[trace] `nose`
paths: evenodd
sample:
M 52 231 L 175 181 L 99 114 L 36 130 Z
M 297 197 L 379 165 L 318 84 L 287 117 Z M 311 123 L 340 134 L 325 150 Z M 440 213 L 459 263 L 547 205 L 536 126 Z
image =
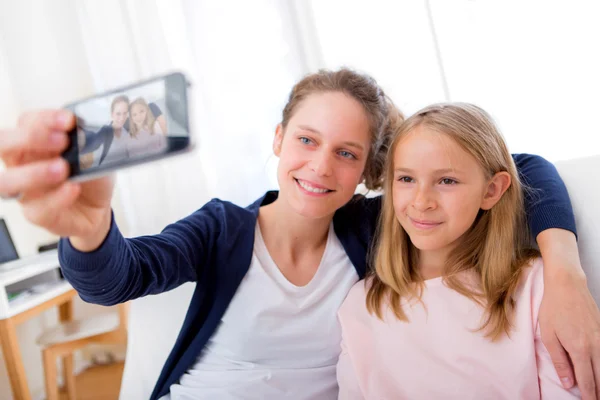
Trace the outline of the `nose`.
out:
M 437 204 L 435 199 L 435 195 L 430 187 L 423 185 L 419 185 L 416 189 L 415 195 L 412 203 L 414 209 L 419 212 L 423 212 L 431 210 L 436 208 Z
M 328 176 L 332 175 L 333 170 L 332 165 L 332 158 L 331 154 L 327 151 L 316 151 L 313 157 L 309 164 L 310 169 L 314 171 L 318 176 Z

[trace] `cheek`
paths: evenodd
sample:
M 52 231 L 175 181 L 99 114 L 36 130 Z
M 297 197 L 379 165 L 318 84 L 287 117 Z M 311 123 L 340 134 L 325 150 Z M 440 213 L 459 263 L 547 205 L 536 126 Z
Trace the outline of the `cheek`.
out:
M 450 199 L 448 199 L 445 212 L 450 213 L 455 216 L 455 221 L 456 225 L 460 225 L 462 227 L 469 227 L 474 221 L 480 209 L 480 203 L 474 194 L 471 193 L 467 195 L 460 195 L 454 196 Z
M 393 193 L 393 203 L 395 212 L 397 217 L 401 218 L 405 215 L 407 207 L 410 203 L 411 199 L 411 195 L 409 190 L 405 189 L 400 189 L 395 184 L 392 191 Z
M 357 186 L 361 181 L 363 177 L 364 167 L 355 162 L 353 165 L 346 164 L 342 161 L 339 165 L 335 166 L 335 170 L 334 172 L 337 177 L 337 180 L 346 184 L 353 185 Z
M 301 168 L 306 162 L 304 161 L 306 158 L 300 150 L 289 145 L 284 142 L 279 155 L 279 159 L 277 167 L 277 173 L 280 180 L 285 178 L 292 172 L 297 170 Z
M 301 150 L 291 145 L 283 144 L 281 150 L 279 157 L 279 165 L 284 166 L 288 168 L 292 168 L 296 167 L 302 163 L 302 160 L 306 158 Z

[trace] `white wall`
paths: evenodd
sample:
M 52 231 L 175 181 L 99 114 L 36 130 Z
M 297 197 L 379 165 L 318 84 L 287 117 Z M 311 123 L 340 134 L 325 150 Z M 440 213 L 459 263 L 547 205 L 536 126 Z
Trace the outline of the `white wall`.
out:
M 465 101 L 480 105 L 494 117 L 513 152 L 527 152 L 541 155 L 552 161 L 600 154 L 600 130 L 595 117 L 600 107 L 600 53 L 597 48 L 600 35 L 600 2 L 584 0 L 564 1 L 478 0 L 364 1 L 348 0 L 312 0 L 314 15 L 326 66 L 332 68 L 342 65 L 356 66 L 372 74 L 406 113 L 410 114 L 431 103 L 442 101 Z M 440 53 L 438 59 L 431 27 L 432 21 Z

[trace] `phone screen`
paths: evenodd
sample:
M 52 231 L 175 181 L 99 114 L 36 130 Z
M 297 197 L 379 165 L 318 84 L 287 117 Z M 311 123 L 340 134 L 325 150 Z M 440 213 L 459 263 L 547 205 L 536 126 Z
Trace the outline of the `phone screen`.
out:
M 77 126 L 71 137 L 72 143 L 67 158 L 71 166 L 71 176 L 90 175 L 124 166 L 161 158 L 168 154 L 186 149 L 189 145 L 189 133 L 186 90 L 187 84 L 184 76 L 177 73 L 154 79 L 97 96 L 72 104 L 67 107 L 73 111 L 77 118 Z

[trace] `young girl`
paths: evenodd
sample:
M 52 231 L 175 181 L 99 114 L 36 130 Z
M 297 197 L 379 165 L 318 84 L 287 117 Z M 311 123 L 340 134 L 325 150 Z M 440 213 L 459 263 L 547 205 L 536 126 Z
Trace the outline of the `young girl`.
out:
M 130 134 L 131 138 L 128 149 L 131 157 L 136 157 L 142 155 L 158 154 L 162 152 L 166 149 L 167 145 L 165 134 L 162 130 L 158 121 L 153 115 L 146 101 L 142 98 L 136 98 L 129 106 L 129 113 L 131 120 Z
M 268 192 L 246 209 L 216 198 L 191 215 L 166 227 L 159 235 L 125 239 L 113 219 L 110 204 L 113 186 L 109 177 L 78 185 L 66 182 L 66 170 L 60 175 L 28 174 L 33 165 L 51 163 L 38 153 L 37 143 L 47 143 L 58 128 L 68 132 L 73 120 L 54 121 L 51 113 L 26 114 L 19 129 L 28 137 L 43 138 L 10 145 L 14 131 L 1 132 L 0 153 L 9 168 L 0 174 L 0 194 L 20 193 L 25 215 L 31 221 L 62 237 L 59 254 L 63 272 L 85 301 L 110 305 L 150 294 L 162 293 L 191 280 L 197 285 L 177 340 L 150 398 L 195 399 L 332 399 L 337 397 L 336 366 L 339 354 L 340 328 L 335 314 L 350 289 L 367 271 L 367 255 L 382 200 L 354 195 L 358 184 L 363 181 L 368 189 L 380 189 L 384 159 L 391 134 L 402 117 L 372 78 L 344 69 L 337 71 L 322 71 L 303 78 L 292 90 L 274 138 L 273 151 L 280 159 L 278 167 L 279 192 Z M 537 156 L 517 155 L 515 160 L 532 185 L 547 194 L 544 201 L 528 209 L 534 237 L 548 237 L 548 227 L 574 230 L 574 221 L 566 190 L 552 165 Z M 574 298 L 579 287 L 546 297 L 561 309 L 564 295 Z M 551 324 L 564 326 L 571 313 L 552 314 Z M 51 147 L 58 158 L 66 143 Z M 541 240 L 540 246 L 558 246 L 555 240 Z M 570 266 L 554 259 L 556 265 Z
M 384 185 L 386 192 L 374 261 L 375 273 L 353 287 L 339 312 L 343 339 L 338 369 L 340 399 L 538 399 L 570 399 L 579 397 L 578 389 L 564 390 L 548 353 L 541 341 L 538 317 L 543 291 L 542 260 L 528 246 L 522 188 L 515 165 L 501 136 L 486 113 L 476 106 L 457 103 L 430 106 L 413 115 L 402 125 L 390 148 Z

